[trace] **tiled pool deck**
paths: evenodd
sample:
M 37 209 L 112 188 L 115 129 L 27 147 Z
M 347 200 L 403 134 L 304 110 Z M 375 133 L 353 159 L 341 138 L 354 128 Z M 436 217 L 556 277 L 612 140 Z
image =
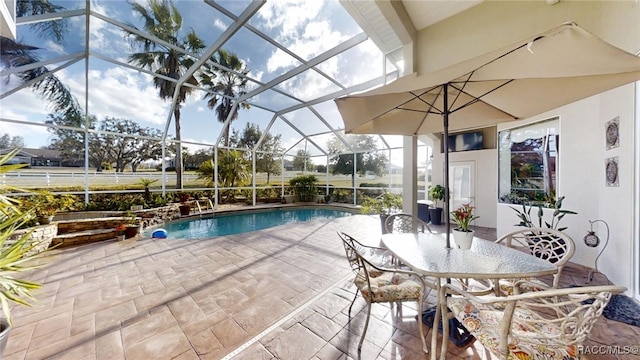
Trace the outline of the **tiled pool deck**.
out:
M 364 319 L 362 310 L 348 325 L 347 308 L 352 298 L 351 273 L 336 231 L 344 231 L 360 239 L 377 244 L 380 234 L 379 220 L 373 216 L 356 215 L 331 221 L 315 221 L 277 227 L 256 232 L 190 241 L 147 239 L 105 242 L 51 251 L 39 261 L 44 265 L 35 272 L 35 280 L 45 284 L 36 294 L 38 301 L 33 308 L 13 307 L 14 326 L 3 359 L 312 359 L 358 359 L 357 346 Z M 360 359 L 425 359 L 417 334 L 414 304 L 406 303 L 400 315 L 385 304 L 376 304 Z M 602 318 L 593 330 L 589 343 L 597 345 L 640 345 L 640 329 Z M 450 344 L 447 359 L 493 359 L 478 343 L 462 349 Z M 563 284 L 583 284 L 587 274 L 586 269 L 572 265 L 564 273 Z M 478 229 L 478 234 L 488 239 L 496 238 L 493 229 Z M 586 357 L 592 359 L 634 359 L 629 356 L 610 356 Z M 360 297 L 354 306 L 358 312 L 366 306 Z M 597 273 L 593 283 L 606 283 L 605 277 Z

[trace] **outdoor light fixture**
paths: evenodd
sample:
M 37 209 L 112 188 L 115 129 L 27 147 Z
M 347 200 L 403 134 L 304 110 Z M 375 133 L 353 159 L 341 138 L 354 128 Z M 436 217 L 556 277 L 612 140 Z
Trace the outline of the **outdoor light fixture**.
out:
M 597 222 L 602 222 L 605 226 L 607 231 L 606 235 L 606 239 L 604 244 L 598 254 L 595 260 L 595 271 L 589 271 L 586 283 L 590 283 L 593 279 L 594 272 L 599 272 L 597 266 L 598 259 L 603 252 L 607 245 L 609 240 L 610 233 L 608 224 L 603 220 L 588 220 L 590 224 L 590 229 L 584 237 L 584 243 L 589 247 L 598 247 L 600 244 L 600 238 L 598 237 L 593 229 L 593 224 Z

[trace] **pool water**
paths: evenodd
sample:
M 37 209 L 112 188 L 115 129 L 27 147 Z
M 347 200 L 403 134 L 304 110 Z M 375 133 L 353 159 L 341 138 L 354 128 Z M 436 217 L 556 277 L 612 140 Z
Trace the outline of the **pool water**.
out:
M 296 209 L 277 209 L 255 212 L 249 212 L 217 215 L 214 217 L 179 221 L 166 224 L 161 228 L 166 230 L 168 234 L 167 239 L 199 239 L 247 232 L 264 229 L 285 224 L 296 223 L 320 219 L 330 219 L 352 215 L 352 213 L 347 211 L 331 209 L 307 208 L 300 208 Z M 144 235 L 151 236 L 151 231 L 147 231 Z

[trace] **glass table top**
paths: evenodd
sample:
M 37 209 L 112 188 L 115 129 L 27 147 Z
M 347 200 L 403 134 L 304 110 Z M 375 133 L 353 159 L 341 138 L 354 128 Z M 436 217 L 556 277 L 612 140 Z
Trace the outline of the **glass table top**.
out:
M 387 248 L 405 264 L 409 266 L 416 272 L 426 275 L 438 277 L 473 278 L 514 278 L 542 276 L 557 273 L 557 267 L 549 262 L 512 248 L 476 237 L 475 236 L 470 250 L 463 250 L 455 248 L 446 249 L 446 239 L 445 234 L 437 233 L 422 233 L 410 234 L 388 234 L 382 235 L 382 243 Z

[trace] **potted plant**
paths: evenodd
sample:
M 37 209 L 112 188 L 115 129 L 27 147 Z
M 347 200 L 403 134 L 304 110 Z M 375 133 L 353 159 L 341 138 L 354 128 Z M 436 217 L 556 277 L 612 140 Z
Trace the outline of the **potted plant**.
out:
M 20 207 L 25 210 L 33 209 L 35 215 L 40 225 L 50 224 L 55 214 L 60 211 L 70 209 L 71 207 L 76 201 L 75 197 L 71 195 L 65 195 L 57 196 L 50 192 L 45 190 L 42 190 L 33 195 L 26 197 L 21 203 Z
M 137 235 L 140 231 L 140 224 L 136 215 L 130 211 L 127 211 L 125 217 L 125 227 L 126 227 L 124 232 L 125 238 L 131 238 Z
M 12 243 L 8 240 L 15 231 L 33 218 L 34 210 L 23 211 L 20 202 L 3 194 L 10 187 L 0 184 L 0 289 L 0 302 L 4 316 L 0 321 L 0 357 L 1 359 L 11 329 L 12 321 L 10 309 L 10 302 L 14 302 L 20 305 L 30 306 L 28 300 L 33 300 L 32 291 L 39 288 L 39 284 L 26 280 L 16 278 L 17 273 L 27 271 L 36 267 L 24 264 L 37 255 L 28 253 L 39 244 L 31 242 L 31 232 L 26 233 Z M 0 173 L 16 170 L 24 165 L 5 165 L 15 154 L 18 150 L 15 150 L 0 158 Z
M 125 224 L 120 224 L 115 227 L 117 238 L 118 241 L 122 241 L 125 240 L 125 234 L 126 228 L 127 228 Z
M 473 214 L 474 207 L 469 204 L 464 204 L 450 213 L 457 227 L 453 229 L 453 235 L 455 243 L 462 249 L 469 249 L 471 246 L 474 234 L 474 230 L 469 229 L 470 222 L 480 217 Z
M 386 234 L 385 222 L 388 216 L 402 208 L 402 199 L 401 195 L 389 192 L 385 190 L 382 194 L 376 197 L 365 197 L 364 201 L 363 201 L 361 210 L 363 214 L 379 214 L 381 223 L 382 232 Z
M 438 206 L 438 202 L 445 200 L 445 188 L 441 185 L 434 185 L 429 188 L 429 194 L 431 198 L 434 202 L 434 207 L 429 209 L 429 215 L 431 223 L 435 225 L 440 225 L 442 220 L 442 216 L 443 208 Z
M 179 207 L 181 216 L 186 216 L 190 214 L 191 208 L 191 206 L 186 202 L 190 200 L 190 197 L 188 193 L 178 193 L 178 198 L 181 204 Z

